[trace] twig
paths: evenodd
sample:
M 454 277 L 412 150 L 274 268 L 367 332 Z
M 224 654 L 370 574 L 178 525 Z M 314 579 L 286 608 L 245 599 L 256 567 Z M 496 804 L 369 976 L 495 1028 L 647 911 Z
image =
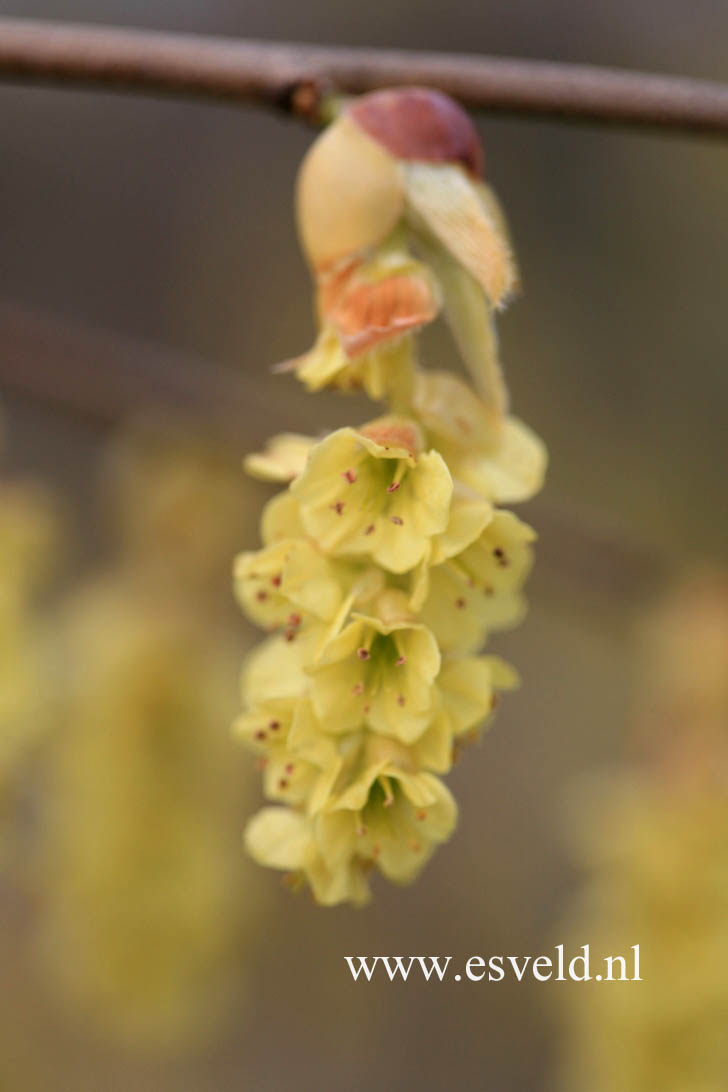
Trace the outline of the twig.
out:
M 410 84 L 432 86 L 453 95 L 469 108 L 502 113 L 718 135 L 728 135 L 728 86 L 717 83 L 596 67 L 466 55 L 261 42 L 0 18 L 0 80 L 101 87 L 185 95 L 276 106 L 315 121 L 323 92 L 360 93 L 381 87 Z

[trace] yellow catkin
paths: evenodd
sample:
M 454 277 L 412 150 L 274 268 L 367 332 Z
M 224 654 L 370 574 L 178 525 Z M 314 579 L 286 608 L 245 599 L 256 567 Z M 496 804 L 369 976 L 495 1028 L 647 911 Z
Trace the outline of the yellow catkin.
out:
M 728 1071 L 728 977 L 728 773 L 728 575 L 705 571 L 685 580 L 647 625 L 636 730 L 641 758 L 632 771 L 613 778 L 593 794 L 581 835 L 579 858 L 588 876 L 567 924 L 576 945 L 589 941 L 597 959 L 641 944 L 641 982 L 592 983 L 568 987 L 562 1025 L 565 1032 L 564 1088 L 578 1092 L 723 1092 Z
M 71 1011 L 136 1047 L 186 1049 L 207 1040 L 244 984 L 244 959 L 261 901 L 250 873 L 240 867 L 239 814 L 247 780 L 226 730 L 236 696 L 239 642 L 207 586 L 229 558 L 230 538 L 239 534 L 244 521 L 237 470 L 203 441 L 160 425 L 133 434 L 111 453 L 103 492 L 117 531 L 118 559 L 74 592 L 62 608 L 56 628 L 63 681 L 45 783 L 38 870 L 44 898 L 41 954 L 59 993 Z M 230 501 L 219 520 L 218 503 Z
M 308 389 L 365 390 L 386 412 L 358 427 L 343 427 L 318 440 L 288 433 L 245 461 L 250 473 L 289 486 L 266 506 L 261 525 L 262 550 L 238 556 L 235 568 L 236 594 L 247 616 L 273 634 L 254 651 L 243 672 L 243 709 L 236 732 L 261 757 L 266 795 L 275 805 L 256 814 L 246 828 L 246 846 L 257 862 L 292 873 L 294 887 L 305 881 L 320 904 L 368 901 L 370 873 L 377 871 L 398 884 L 412 882 L 435 849 L 454 832 L 458 807 L 443 780 L 460 749 L 492 715 L 499 691 L 517 685 L 514 669 L 481 651 L 491 632 L 517 624 L 526 612 L 522 589 L 530 569 L 535 532 L 503 506 L 532 498 L 542 485 L 547 455 L 537 436 L 509 415 L 492 315 L 515 287 L 515 266 L 495 197 L 476 177 L 481 158 L 477 134 L 462 109 L 442 95 L 419 88 L 367 95 L 349 105 L 307 154 L 299 178 L 297 209 L 300 236 L 315 277 L 319 330 L 314 348 L 290 365 Z M 473 386 L 447 372 L 424 372 L 417 356 L 417 333 L 443 313 Z
M 8 850 L 5 835 L 13 819 L 15 792 L 26 761 L 34 746 L 43 735 L 48 719 L 49 692 L 48 687 L 46 649 L 41 618 L 36 608 L 36 597 L 50 569 L 59 541 L 57 514 L 49 496 L 37 486 L 23 482 L 3 481 L 0 485 L 0 853 Z

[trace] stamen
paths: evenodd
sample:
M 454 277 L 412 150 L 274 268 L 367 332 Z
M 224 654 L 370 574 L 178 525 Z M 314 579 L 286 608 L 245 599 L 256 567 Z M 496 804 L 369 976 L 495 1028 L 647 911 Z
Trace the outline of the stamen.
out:
M 282 579 L 282 574 L 275 574 L 271 579 L 271 584 L 276 588 L 280 587 Z
M 362 695 L 365 690 L 365 686 L 363 682 L 359 680 L 352 688 L 352 693 L 357 696 Z
M 335 511 L 338 515 L 342 515 L 345 506 L 344 502 L 340 501 L 336 501 L 334 504 L 330 505 L 330 508 Z
M 302 621 L 302 618 L 300 614 L 295 612 L 289 616 L 288 621 L 288 625 L 294 628 L 300 626 Z
M 385 797 L 383 804 L 384 807 L 390 807 L 394 801 L 390 780 L 385 776 L 380 776 L 378 779 L 380 785 L 384 791 Z
M 366 529 L 364 533 L 367 536 L 373 533 L 375 529 L 375 525 L 374 524 L 370 524 Z
M 293 629 L 286 629 L 284 633 L 285 640 L 289 643 L 294 642 L 296 635 L 296 631 Z
M 277 720 L 271 720 L 268 725 L 268 728 L 272 731 L 277 731 L 280 727 L 280 722 Z
M 397 698 L 397 702 L 400 707 L 405 707 L 403 706 L 406 704 L 406 700 L 404 696 L 405 695 L 399 694 Z
M 426 820 L 427 816 L 427 812 L 423 810 L 421 810 L 421 811 L 417 813 L 417 819 L 418 821 L 422 821 Z
M 357 655 L 361 661 L 365 661 L 370 659 L 371 655 L 370 651 L 366 647 L 361 647 L 357 649 Z
M 284 790 L 288 787 L 289 783 L 287 779 L 283 778 L 281 778 L 278 783 L 279 789 Z
M 352 484 L 357 481 L 357 476 L 356 472 L 352 469 L 348 469 L 341 475 L 348 483 Z
M 292 774 L 295 768 L 295 764 L 291 762 L 290 762 L 286 764 L 285 768 L 285 772 L 290 775 L 291 774 Z
M 406 460 L 402 459 L 398 460 L 392 482 L 387 488 L 387 492 L 391 494 L 399 490 L 403 479 L 407 471 L 408 467 Z
M 395 662 L 395 666 L 403 666 L 407 661 L 407 657 L 403 654 L 399 656 Z
M 493 554 L 496 559 L 501 567 L 507 567 L 509 563 L 504 550 L 500 547 L 493 548 Z
M 455 604 L 456 608 L 461 609 L 465 608 L 468 602 L 464 598 L 460 597 L 455 600 Z
M 254 733 L 254 738 L 260 741 L 266 740 L 267 736 L 265 730 L 259 730 Z
M 266 601 L 268 598 L 268 592 L 262 589 L 256 593 L 256 597 L 257 601 L 262 602 Z
M 398 516 L 393 516 L 391 517 L 390 518 L 392 523 L 399 526 L 403 525 L 403 520 Z

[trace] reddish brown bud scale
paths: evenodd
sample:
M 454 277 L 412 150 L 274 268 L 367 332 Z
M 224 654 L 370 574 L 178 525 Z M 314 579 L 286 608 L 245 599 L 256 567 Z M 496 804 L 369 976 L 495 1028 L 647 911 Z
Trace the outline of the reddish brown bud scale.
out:
M 330 316 L 340 332 L 346 352 L 351 358 L 368 351 L 381 342 L 419 328 L 434 320 L 438 312 L 439 304 L 426 278 L 411 274 L 390 277 L 383 281 L 354 285 Z
M 483 150 L 476 130 L 469 116 L 453 99 L 434 89 L 412 87 L 378 91 L 362 96 L 349 107 L 348 113 L 364 131 L 398 159 L 438 163 L 459 163 L 474 177 L 481 178 L 483 173 Z
M 412 454 L 418 451 L 421 447 L 420 438 L 417 433 L 415 426 L 401 420 L 381 419 L 364 426 L 359 430 L 362 434 L 387 450 L 391 447 L 400 447 Z

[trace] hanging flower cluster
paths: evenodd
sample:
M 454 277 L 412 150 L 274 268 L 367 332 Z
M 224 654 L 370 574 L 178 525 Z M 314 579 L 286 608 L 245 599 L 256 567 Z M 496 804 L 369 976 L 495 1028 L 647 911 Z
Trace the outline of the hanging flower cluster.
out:
M 41 944 L 45 972 L 64 1002 L 88 1017 L 108 1035 L 139 1048 L 178 1050 L 203 1046 L 218 1029 L 239 992 L 245 951 L 261 902 L 251 877 L 236 866 L 241 776 L 229 738 L 220 728 L 234 709 L 237 645 L 229 623 L 210 595 L 241 531 L 240 491 L 233 462 L 185 423 L 150 421 L 150 427 L 128 429 L 107 458 L 102 494 L 119 553 L 112 565 L 81 583 L 65 602 L 56 622 L 60 685 L 45 778 L 37 871 L 43 885 Z
M 35 604 L 36 595 L 50 574 L 60 538 L 58 515 L 50 498 L 43 489 L 29 482 L 7 480 L 0 483 L 0 856 L 5 851 L 6 824 L 11 826 L 19 777 L 29 754 L 37 743 L 47 719 L 47 689 L 41 684 L 46 666 L 43 625 Z
M 591 984 L 567 990 L 560 1016 L 566 1034 L 563 1088 L 599 1092 L 642 1092 L 650 1088 L 719 1092 L 725 1087 L 728 1062 L 726 1019 L 728 1005 L 728 735 L 728 574 L 718 570 L 691 574 L 650 620 L 640 674 L 645 691 L 639 695 L 638 739 L 643 758 L 640 765 L 589 786 L 589 799 L 579 812 L 577 849 L 586 877 L 566 927 L 578 946 L 588 937 L 595 961 L 640 942 L 643 983 L 629 986 Z
M 286 365 L 311 389 L 359 390 L 385 403 L 386 414 L 357 427 L 343 427 L 319 440 L 285 433 L 246 461 L 250 474 L 289 486 L 267 504 L 262 520 L 263 549 L 238 556 L 235 569 L 236 594 L 248 617 L 271 633 L 245 664 L 239 735 L 260 754 L 266 795 L 278 806 L 264 808 L 247 826 L 246 845 L 255 859 L 308 884 L 322 904 L 367 901 L 372 868 L 396 882 L 409 882 L 456 825 L 456 803 L 442 780 L 460 748 L 491 715 L 499 692 L 517 685 L 516 672 L 497 657 L 479 653 L 490 632 L 517 623 L 525 613 L 522 588 L 531 564 L 532 529 L 500 506 L 529 499 L 543 484 L 544 446 L 522 423 L 507 415 L 492 312 L 504 304 L 517 283 L 514 260 L 497 200 L 483 181 L 480 143 L 468 117 L 453 101 L 434 91 L 407 89 L 370 94 L 350 103 L 308 151 L 297 182 L 300 237 L 315 278 L 320 331 L 312 351 Z M 451 373 L 423 371 L 418 364 L 415 334 L 444 313 L 474 386 Z

